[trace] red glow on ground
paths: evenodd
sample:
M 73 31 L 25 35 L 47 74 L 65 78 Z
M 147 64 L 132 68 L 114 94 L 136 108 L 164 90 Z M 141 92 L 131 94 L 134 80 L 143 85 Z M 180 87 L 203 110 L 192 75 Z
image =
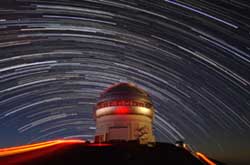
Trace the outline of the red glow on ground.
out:
M 209 157 L 208 159 L 204 154 L 197 152 L 196 153 L 197 157 L 201 159 L 207 163 L 209 165 L 217 165 L 215 163 L 210 160 L 209 161 Z
M 85 141 L 79 140 L 53 140 L 51 141 L 43 142 L 25 145 L 21 146 L 6 148 L 0 149 L 0 164 L 8 165 L 9 164 L 27 164 L 25 163 L 35 159 L 50 155 L 51 154 L 56 152 L 61 151 L 66 149 L 72 145 L 77 144 L 85 144 Z
M 0 149 L 0 164 L 3 163 L 4 165 L 11 164 L 26 164 L 27 162 L 31 162 L 34 160 L 40 159 L 40 160 L 44 158 L 49 157 L 54 154 L 60 152 L 66 151 L 74 146 L 80 146 L 77 144 L 80 144 L 86 147 L 102 147 L 111 146 L 111 144 L 97 143 L 86 143 L 86 141 L 75 139 L 61 139 L 59 140 L 55 140 L 37 143 L 20 146 L 5 148 Z
M 102 147 L 111 146 L 113 144 L 103 143 L 95 143 L 91 144 L 88 144 L 88 146 L 98 147 Z
M 18 154 L 35 150 L 46 148 L 60 144 L 72 144 L 81 143 L 85 143 L 85 141 L 76 139 L 77 140 L 73 139 L 68 140 L 56 140 L 44 142 L 37 143 L 20 146 L 7 148 L 0 149 L 0 157 L 8 156 Z
M 86 143 L 85 141 L 76 139 L 71 139 L 67 140 L 63 139 L 61 140 L 56 140 L 50 141 L 31 144 L 26 145 L 7 148 L 0 149 L 0 164 L 3 162 L 4 165 L 11 164 L 21 164 L 32 161 L 33 160 L 40 159 L 47 156 L 52 155 L 61 151 L 65 151 L 74 146 L 77 146 L 74 144 L 80 144 L 87 147 L 102 147 L 111 146 L 111 144 L 97 143 Z
M 128 114 L 130 111 L 129 107 L 125 106 L 120 106 L 116 109 L 115 113 L 118 114 Z

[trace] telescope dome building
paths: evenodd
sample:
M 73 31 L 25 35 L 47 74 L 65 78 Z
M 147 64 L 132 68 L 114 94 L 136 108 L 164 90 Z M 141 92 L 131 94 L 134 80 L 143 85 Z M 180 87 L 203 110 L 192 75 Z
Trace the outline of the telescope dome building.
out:
M 137 141 L 141 144 L 145 144 L 155 142 L 155 138 L 153 134 L 152 128 L 152 124 L 154 117 L 154 109 L 151 100 L 149 96 L 145 91 L 130 83 L 120 83 L 112 86 L 105 90 L 101 95 L 97 103 L 95 108 L 94 115 L 96 122 L 96 129 L 95 142 L 101 143 L 105 142 L 120 141 Z

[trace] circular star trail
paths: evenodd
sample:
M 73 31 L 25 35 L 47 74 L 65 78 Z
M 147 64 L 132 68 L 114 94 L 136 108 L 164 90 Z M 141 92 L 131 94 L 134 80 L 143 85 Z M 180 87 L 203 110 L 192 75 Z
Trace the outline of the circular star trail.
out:
M 244 161 L 249 153 L 250 122 L 250 4 L 243 1 L 209 0 L 181 0 L 146 0 L 85 0 L 6 0 L 0 2 L 0 128 L 1 132 L 0 143 L 1 147 L 23 144 L 60 138 L 75 138 L 92 139 L 95 131 L 95 122 L 93 118 L 93 108 L 101 92 L 112 84 L 120 82 L 130 82 L 134 83 L 148 92 L 152 98 L 156 112 L 154 124 L 154 132 L 158 141 L 171 142 L 178 140 L 183 140 L 194 148 L 216 158 L 228 161 Z

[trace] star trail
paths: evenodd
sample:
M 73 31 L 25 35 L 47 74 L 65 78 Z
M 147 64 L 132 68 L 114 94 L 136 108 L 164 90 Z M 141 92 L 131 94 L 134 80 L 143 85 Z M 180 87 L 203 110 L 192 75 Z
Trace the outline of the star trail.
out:
M 250 137 L 250 3 L 242 0 L 139 0 L 2 0 L 0 4 L 0 134 L 0 147 L 12 146 L 62 138 L 68 139 L 76 137 L 88 140 L 93 138 L 95 130 L 95 122 L 93 118 L 93 109 L 101 92 L 112 84 L 120 82 L 132 82 L 149 93 L 153 101 L 156 112 L 154 124 L 154 130 L 157 141 L 173 143 L 177 140 L 183 140 L 195 149 L 202 151 L 208 155 L 228 162 L 247 161 L 250 151 L 249 141 Z

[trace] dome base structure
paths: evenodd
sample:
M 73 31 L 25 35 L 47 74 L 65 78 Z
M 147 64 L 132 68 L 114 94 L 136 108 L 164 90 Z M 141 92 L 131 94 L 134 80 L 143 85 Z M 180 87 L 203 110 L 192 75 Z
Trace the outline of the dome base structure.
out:
M 149 118 L 144 116 L 136 115 L 120 115 L 112 116 L 110 115 L 97 119 L 97 128 L 96 132 L 95 141 L 101 143 L 105 142 L 118 141 L 137 141 L 141 144 L 145 144 L 153 142 L 155 142 L 155 140 L 154 136 L 152 132 L 152 120 Z

